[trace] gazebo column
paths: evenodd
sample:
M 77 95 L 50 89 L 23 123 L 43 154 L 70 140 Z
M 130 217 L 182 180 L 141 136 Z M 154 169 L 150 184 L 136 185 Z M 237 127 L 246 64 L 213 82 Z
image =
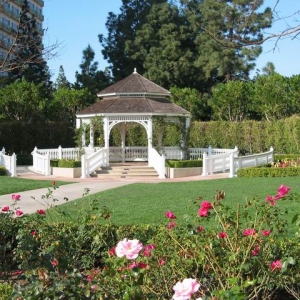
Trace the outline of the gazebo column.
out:
M 150 158 L 151 154 L 152 144 L 153 128 L 153 124 L 152 119 L 153 118 L 149 119 L 147 123 L 148 123 L 147 133 L 148 141 L 148 166 L 151 166 L 151 156 Z
M 94 128 L 92 123 L 90 123 L 90 142 L 89 147 L 93 149 L 94 147 Z
M 188 116 L 185 121 L 185 134 L 186 132 L 185 137 L 182 133 L 182 141 L 181 146 L 183 150 L 184 148 L 183 155 L 182 159 L 187 159 L 188 154 L 187 151 L 187 133 L 190 126 L 190 119 Z
M 82 119 L 78 118 L 76 120 L 76 129 L 80 129 L 81 127 L 82 131 L 81 136 L 82 147 L 85 147 L 86 145 L 86 141 L 85 128 L 84 124 L 85 125 L 82 121 Z
M 125 161 L 125 153 L 126 137 L 126 126 L 125 122 L 123 122 L 120 125 L 120 129 L 121 143 L 122 159 L 123 164 Z

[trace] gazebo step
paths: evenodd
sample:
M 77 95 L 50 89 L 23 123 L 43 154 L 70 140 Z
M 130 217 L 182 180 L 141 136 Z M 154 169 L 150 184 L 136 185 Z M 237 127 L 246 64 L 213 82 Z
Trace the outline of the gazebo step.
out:
M 95 171 L 95 175 L 98 177 L 102 177 L 109 176 L 124 178 L 135 177 L 158 177 L 158 175 L 154 168 L 146 166 L 128 165 L 122 165 L 124 166 L 117 165 L 119 166 L 115 166 L 103 167 Z

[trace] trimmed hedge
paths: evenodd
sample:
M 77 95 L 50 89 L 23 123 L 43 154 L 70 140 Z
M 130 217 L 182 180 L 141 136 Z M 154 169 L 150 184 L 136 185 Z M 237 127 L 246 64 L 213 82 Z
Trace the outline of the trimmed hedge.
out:
M 50 167 L 58 167 L 58 165 L 59 159 L 51 159 L 50 162 Z
M 263 167 L 255 167 L 253 168 L 249 168 L 239 169 L 237 172 L 237 176 L 240 177 L 283 177 L 296 176 L 300 176 L 300 167 L 287 167 L 283 168 Z
M 0 165 L 0 176 L 4 176 L 7 175 L 7 171 L 5 167 Z
M 166 160 L 166 167 L 175 168 L 187 168 L 198 167 L 202 167 L 203 163 L 202 164 L 202 160 Z
M 65 168 L 76 168 L 81 167 L 81 161 L 72 160 L 60 159 L 62 160 L 58 160 L 58 167 Z

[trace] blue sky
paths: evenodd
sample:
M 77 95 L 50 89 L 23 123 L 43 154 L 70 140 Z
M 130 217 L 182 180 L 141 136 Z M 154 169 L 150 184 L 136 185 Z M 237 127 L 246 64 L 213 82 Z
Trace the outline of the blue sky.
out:
M 44 13 L 45 18 L 44 23 L 44 27 L 47 31 L 44 40 L 45 46 L 58 42 L 62 43 L 60 53 L 55 59 L 48 61 L 48 65 L 53 76 L 53 80 L 56 79 L 60 65 L 63 66 L 68 80 L 73 83 L 75 80 L 75 73 L 79 68 L 82 57 L 82 51 L 90 44 L 96 54 L 95 59 L 99 64 L 99 69 L 102 70 L 109 64 L 104 60 L 101 53 L 101 46 L 98 40 L 98 34 L 102 33 L 106 36 L 107 32 L 105 26 L 108 14 L 111 11 L 118 14 L 123 0 L 45 0 Z M 261 69 L 265 66 L 267 62 L 273 62 L 277 72 L 285 76 L 291 76 L 296 74 L 300 74 L 300 39 L 295 39 L 286 38 L 280 40 L 276 48 L 273 50 L 276 40 L 270 40 L 263 45 L 263 52 L 256 62 L 256 68 Z M 280 0 L 277 10 L 284 16 L 289 15 L 300 9 L 300 0 Z M 275 23 L 274 27 L 267 30 L 267 33 L 276 33 L 286 27 L 286 20 L 282 20 Z M 296 25 L 296 17 L 300 19 L 300 15 L 289 18 L 289 25 Z M 266 0 L 264 4 L 273 7 L 278 0 Z

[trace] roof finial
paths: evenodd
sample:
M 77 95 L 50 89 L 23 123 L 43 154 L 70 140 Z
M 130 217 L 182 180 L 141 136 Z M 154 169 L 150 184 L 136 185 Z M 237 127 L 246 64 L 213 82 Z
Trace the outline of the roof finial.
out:
M 133 74 L 137 74 L 137 71 L 135 67 L 134 70 Z

